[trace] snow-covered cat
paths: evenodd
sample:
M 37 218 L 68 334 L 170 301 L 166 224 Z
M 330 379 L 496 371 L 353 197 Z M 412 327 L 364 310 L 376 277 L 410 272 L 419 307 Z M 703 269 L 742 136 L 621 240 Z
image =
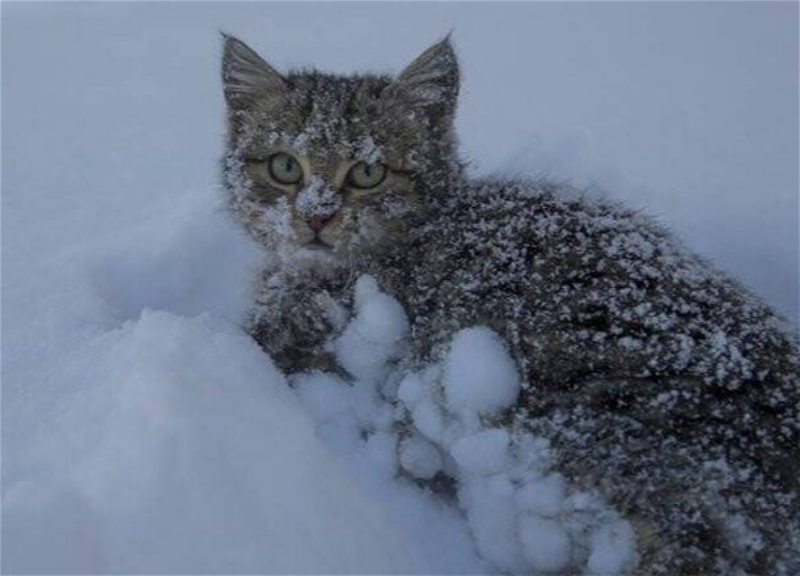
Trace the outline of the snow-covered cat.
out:
M 586 199 L 573 189 L 541 181 L 469 180 L 458 157 L 453 123 L 459 86 L 458 64 L 448 38 L 430 47 L 395 78 L 377 75 L 336 76 L 313 71 L 279 73 L 242 42 L 225 37 L 223 79 L 230 129 L 223 176 L 233 212 L 273 256 L 260 281 L 259 304 L 248 329 L 283 369 L 292 372 L 333 366 L 325 343 L 342 328 L 354 278 L 367 273 L 402 303 L 411 321 L 409 370 L 441 360 L 456 331 L 480 324 L 502 336 L 518 366 L 524 387 L 515 407 L 502 420 L 503 425 L 549 438 L 556 452 L 556 468 L 575 483 L 596 488 L 636 526 L 640 575 L 800 574 L 800 359 L 797 342 L 774 312 L 740 285 L 691 253 L 649 218 L 613 203 Z

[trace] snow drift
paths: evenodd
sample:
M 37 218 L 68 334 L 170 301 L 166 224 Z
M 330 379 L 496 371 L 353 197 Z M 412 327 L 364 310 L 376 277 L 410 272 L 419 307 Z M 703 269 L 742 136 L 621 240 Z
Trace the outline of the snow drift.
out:
M 337 436 L 325 428 L 334 417 L 351 409 L 319 395 L 342 383 L 321 374 L 293 392 L 268 358 L 235 322 L 258 254 L 221 214 L 213 211 L 188 219 L 166 239 L 159 232 L 158 220 L 149 222 L 149 241 L 135 233 L 104 250 L 86 254 L 71 286 L 76 295 L 83 292 L 99 326 L 78 343 L 66 343 L 36 364 L 12 361 L 13 387 L 6 389 L 3 482 L 4 571 L 15 573 L 424 573 L 474 573 L 482 571 L 464 522 L 455 512 L 408 483 L 393 480 L 393 469 L 367 463 L 388 456 L 391 446 L 377 438 L 352 453 L 353 465 L 329 444 Z M 368 353 L 353 361 L 379 366 L 380 354 Z M 148 280 L 145 290 L 132 290 L 132 277 Z M 220 276 L 236 290 L 217 290 Z

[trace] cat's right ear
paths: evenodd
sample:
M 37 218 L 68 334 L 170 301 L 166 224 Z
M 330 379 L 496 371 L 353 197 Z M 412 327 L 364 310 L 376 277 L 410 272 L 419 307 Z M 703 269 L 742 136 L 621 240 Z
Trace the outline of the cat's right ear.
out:
M 460 80 L 458 62 L 448 34 L 445 38 L 427 49 L 402 71 L 398 77 L 386 90 L 388 96 L 422 110 L 443 111 L 447 117 L 452 117 L 456 107 Z
M 231 111 L 256 108 L 268 110 L 279 107 L 284 101 L 287 91 L 286 79 L 243 42 L 232 36 L 223 33 L 224 44 L 222 62 L 222 78 L 225 97 L 228 106 Z

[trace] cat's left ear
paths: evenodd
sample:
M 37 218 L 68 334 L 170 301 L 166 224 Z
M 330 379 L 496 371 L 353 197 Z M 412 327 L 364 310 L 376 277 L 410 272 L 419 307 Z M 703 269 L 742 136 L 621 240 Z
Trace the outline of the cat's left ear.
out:
M 428 48 L 401 72 L 395 81 L 387 87 L 388 96 L 400 99 L 414 108 L 437 109 L 450 116 L 455 112 L 460 82 L 458 62 L 448 34 L 444 39 Z

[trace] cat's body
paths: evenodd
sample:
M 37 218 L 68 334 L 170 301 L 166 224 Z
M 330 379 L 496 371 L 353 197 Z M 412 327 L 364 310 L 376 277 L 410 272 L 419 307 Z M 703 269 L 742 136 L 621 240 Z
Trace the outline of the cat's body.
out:
M 283 78 L 235 40 L 226 43 L 226 81 L 232 130 L 225 174 L 234 209 L 254 235 L 282 256 L 263 275 L 260 312 L 250 327 L 255 337 L 287 372 L 333 366 L 324 342 L 342 326 L 332 310 L 349 305 L 351 281 L 367 272 L 403 304 L 412 322 L 409 368 L 440 360 L 453 333 L 462 328 L 486 324 L 504 338 L 523 375 L 523 394 L 504 424 L 548 437 L 557 449 L 556 467 L 576 483 L 599 489 L 637 528 L 641 575 L 796 574 L 800 565 L 796 539 L 800 537 L 800 366 L 796 339 L 781 327 L 779 318 L 743 288 L 682 248 L 671 236 L 647 218 L 613 204 L 583 198 L 567 187 L 535 182 L 469 181 L 456 157 L 452 127 L 458 72 L 447 40 L 426 52 L 394 81 L 386 77 L 338 78 L 314 74 Z M 307 174 L 282 196 L 262 182 L 253 145 L 302 156 Z M 391 174 L 366 192 L 341 174 L 359 161 L 384 163 Z M 263 77 L 259 84 L 234 80 L 241 78 Z M 301 243 L 309 228 L 318 234 Z M 249 91 L 250 100 L 243 104 L 238 96 Z

